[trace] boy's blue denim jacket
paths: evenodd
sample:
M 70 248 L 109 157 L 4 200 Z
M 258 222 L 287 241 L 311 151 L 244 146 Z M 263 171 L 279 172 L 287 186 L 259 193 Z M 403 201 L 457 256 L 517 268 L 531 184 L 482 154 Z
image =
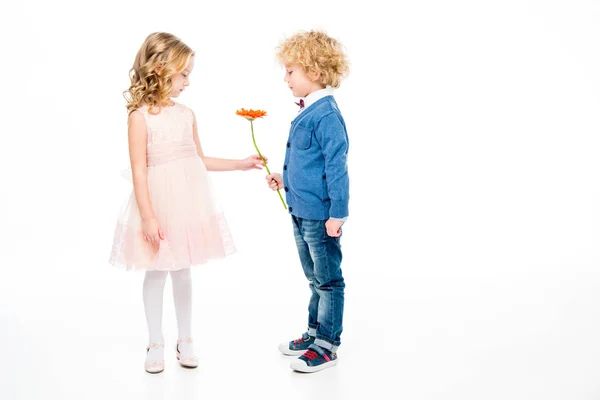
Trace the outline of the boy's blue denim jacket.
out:
M 348 137 L 345 124 L 333 96 L 329 95 L 318 100 L 307 108 L 292 121 L 283 168 L 283 178 L 289 212 L 296 217 L 314 220 L 326 220 L 330 218 L 342 219 L 348 216 L 349 188 L 349 180 L 347 167 Z

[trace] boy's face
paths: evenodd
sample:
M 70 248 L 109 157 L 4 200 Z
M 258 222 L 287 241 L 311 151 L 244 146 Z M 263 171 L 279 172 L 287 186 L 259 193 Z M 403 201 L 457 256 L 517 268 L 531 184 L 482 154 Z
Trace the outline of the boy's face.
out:
M 301 65 L 296 63 L 290 63 L 285 65 L 285 75 L 284 80 L 287 84 L 295 97 L 304 97 L 317 90 L 323 89 L 323 86 L 316 82 L 317 76 L 309 76 Z

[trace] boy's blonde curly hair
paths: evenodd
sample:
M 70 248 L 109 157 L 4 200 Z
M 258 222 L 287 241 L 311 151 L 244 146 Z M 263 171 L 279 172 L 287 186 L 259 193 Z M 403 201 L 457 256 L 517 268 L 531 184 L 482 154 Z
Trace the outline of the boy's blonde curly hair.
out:
M 130 71 L 131 86 L 124 93 L 127 103 L 128 113 L 132 112 L 142 105 L 148 105 L 150 110 L 168 101 L 172 86 L 171 77 L 174 73 L 182 72 L 191 56 L 195 56 L 193 50 L 175 36 L 169 33 L 161 32 L 155 32 L 148 36 L 137 53 L 133 66 Z
M 319 75 L 318 82 L 324 86 L 330 86 L 337 89 L 340 86 L 342 78 L 348 74 L 349 68 L 349 62 L 344 53 L 341 43 L 321 31 L 312 30 L 307 32 L 300 32 L 284 40 L 277 49 L 277 56 L 281 64 L 285 65 L 293 63 L 297 63 L 301 65 L 307 73 L 313 72 Z

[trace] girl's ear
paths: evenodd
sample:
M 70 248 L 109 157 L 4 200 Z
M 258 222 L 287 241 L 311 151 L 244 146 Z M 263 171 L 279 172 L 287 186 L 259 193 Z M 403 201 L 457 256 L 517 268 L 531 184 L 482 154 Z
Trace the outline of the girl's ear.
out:
M 158 64 L 154 71 L 155 71 L 156 74 L 160 75 L 161 73 L 164 69 L 164 63 L 162 62 Z

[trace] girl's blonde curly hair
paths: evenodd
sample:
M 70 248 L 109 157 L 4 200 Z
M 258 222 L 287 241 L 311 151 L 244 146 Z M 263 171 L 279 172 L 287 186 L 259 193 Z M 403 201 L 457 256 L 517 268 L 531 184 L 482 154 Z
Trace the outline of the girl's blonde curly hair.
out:
M 307 32 L 300 32 L 284 40 L 277 49 L 277 56 L 280 62 L 284 65 L 293 63 L 297 63 L 301 65 L 307 73 L 311 72 L 319 74 L 318 82 L 324 86 L 330 86 L 337 89 L 340 86 L 342 78 L 348 74 L 349 68 L 349 63 L 343 50 L 341 43 L 330 37 L 325 32 L 312 30 Z
M 162 32 L 157 32 L 149 35 L 145 40 L 137 54 L 132 68 L 129 73 L 131 85 L 123 94 L 127 101 L 127 109 L 129 114 L 142 105 L 148 105 L 151 112 L 153 107 L 164 105 L 168 101 L 170 92 L 172 88 L 171 75 L 183 71 L 189 60 L 194 54 L 191 48 L 174 35 Z

